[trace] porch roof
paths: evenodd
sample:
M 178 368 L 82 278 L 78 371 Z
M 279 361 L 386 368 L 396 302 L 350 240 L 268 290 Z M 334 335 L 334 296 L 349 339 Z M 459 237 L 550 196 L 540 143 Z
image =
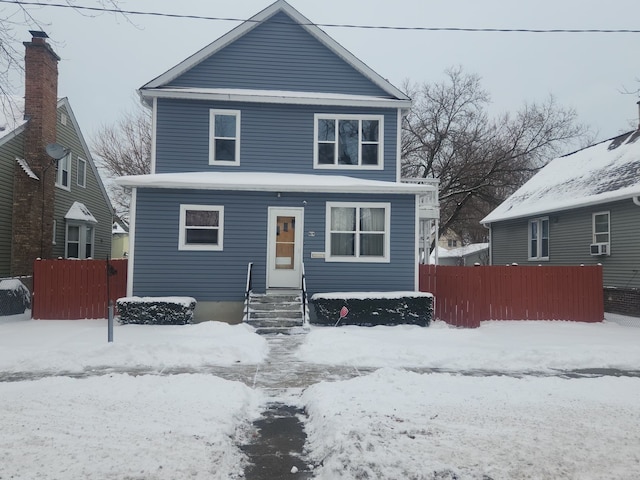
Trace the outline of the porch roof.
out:
M 289 173 L 257 172 L 188 172 L 186 173 L 173 173 L 127 176 L 116 179 L 116 183 L 125 187 L 211 190 L 236 191 L 300 192 L 355 193 L 423 194 L 436 191 L 437 187 L 427 184 L 404 183 L 362 179 L 353 177 L 338 175 L 293 174 Z

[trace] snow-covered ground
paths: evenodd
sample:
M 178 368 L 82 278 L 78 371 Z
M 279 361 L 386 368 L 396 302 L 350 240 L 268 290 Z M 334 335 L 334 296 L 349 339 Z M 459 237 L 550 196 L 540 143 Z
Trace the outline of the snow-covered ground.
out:
M 297 400 L 308 410 L 309 459 L 321 479 L 636 479 L 640 468 L 640 377 L 566 378 L 520 374 L 527 372 L 553 373 L 556 369 L 607 368 L 638 370 L 640 363 L 640 329 L 610 323 L 588 324 L 561 322 L 486 322 L 477 330 L 456 329 L 437 322 L 430 327 L 313 327 L 296 356 L 307 362 L 349 365 L 355 373 L 363 366 L 384 367 L 350 380 L 320 383 L 307 388 Z M 269 393 L 202 373 L 174 375 L 131 375 L 116 373 L 80 379 L 61 377 L 0 383 L 0 478 L 27 479 L 112 479 L 239 478 L 242 466 L 236 436 L 259 412 Z M 115 326 L 114 344 L 107 344 L 106 321 L 13 321 L 0 322 L 0 372 L 77 372 L 100 367 L 143 368 L 157 372 L 173 367 L 195 368 L 207 365 L 247 365 L 264 361 L 268 346 L 250 327 L 211 323 L 188 326 Z M 407 372 L 403 367 L 426 367 L 470 371 L 484 369 L 518 373 L 514 376 Z M 285 394 L 290 401 L 295 390 Z

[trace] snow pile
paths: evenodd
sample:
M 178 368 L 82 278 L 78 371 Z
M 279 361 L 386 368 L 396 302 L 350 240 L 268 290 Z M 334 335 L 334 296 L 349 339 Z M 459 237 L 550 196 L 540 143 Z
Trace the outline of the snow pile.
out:
M 570 322 L 520 321 L 483 322 L 479 329 L 457 329 L 438 321 L 427 328 L 407 325 L 389 327 L 381 326 L 366 328 L 347 326 L 337 328 L 313 327 L 297 353 L 301 360 L 312 363 L 377 367 L 418 367 L 451 370 L 487 370 L 516 372 L 525 371 L 548 371 L 556 369 L 599 368 L 639 369 L 640 361 L 640 329 L 628 328 L 608 322 L 594 324 Z
M 186 368 L 213 365 L 251 364 L 262 362 L 268 353 L 268 347 L 264 338 L 256 334 L 253 328 L 244 324 L 234 325 L 218 322 L 206 322 L 192 325 L 174 326 L 114 325 L 114 343 L 107 343 L 107 320 L 75 320 L 71 321 L 32 320 L 0 324 L 0 335 L 4 343 L 0 351 L 0 371 L 9 372 L 59 371 L 74 372 L 97 368 L 144 368 L 154 370 L 170 368 Z
M 599 478 L 636 479 L 639 461 L 640 429 L 633 427 L 640 424 L 640 379 L 610 377 L 587 379 L 483 377 L 466 377 L 443 374 L 420 374 L 383 368 L 371 375 L 347 381 L 316 384 L 306 390 L 302 397 L 310 417 L 306 429 L 311 460 L 320 466 L 315 471 L 318 480 L 375 478 L 379 479 L 428 478 L 465 480 L 485 478 L 500 479 L 561 478 L 570 479 Z
M 0 438 L 0 478 L 9 478 L 50 480 L 59 479 L 143 479 L 168 480 L 179 479 L 225 480 L 241 476 L 243 456 L 236 444 L 236 433 L 259 415 L 259 405 L 263 400 L 261 394 L 240 383 L 205 375 L 143 376 L 135 377 L 119 374 L 81 379 L 55 377 L 29 382 L 0 383 L 0 423 L 2 427 Z

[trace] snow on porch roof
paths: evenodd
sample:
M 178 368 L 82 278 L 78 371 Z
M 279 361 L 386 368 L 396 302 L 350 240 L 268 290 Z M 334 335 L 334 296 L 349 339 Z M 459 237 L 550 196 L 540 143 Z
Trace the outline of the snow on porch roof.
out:
M 94 223 L 98 223 L 87 207 L 83 203 L 75 201 L 72 205 L 66 214 L 64 218 L 68 220 L 74 220 L 78 221 Z
M 494 222 L 543 214 L 615 201 L 630 199 L 640 194 L 640 130 L 636 130 L 602 142 L 565 156 L 554 159 L 480 222 L 486 224 Z
M 303 192 L 346 193 L 382 193 L 405 194 L 423 194 L 435 190 L 434 186 L 421 184 L 411 184 L 361 179 L 352 177 L 336 175 L 322 175 L 255 172 L 248 173 L 236 172 L 190 172 L 186 173 L 175 173 L 127 176 L 116 179 L 117 184 L 128 187 L 214 190 L 235 191 Z

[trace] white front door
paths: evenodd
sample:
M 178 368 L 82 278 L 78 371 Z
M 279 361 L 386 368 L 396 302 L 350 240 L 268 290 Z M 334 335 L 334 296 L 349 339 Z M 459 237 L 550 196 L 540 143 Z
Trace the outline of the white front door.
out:
M 301 288 L 302 267 L 303 217 L 303 208 L 291 208 L 269 207 L 267 269 L 267 288 Z

